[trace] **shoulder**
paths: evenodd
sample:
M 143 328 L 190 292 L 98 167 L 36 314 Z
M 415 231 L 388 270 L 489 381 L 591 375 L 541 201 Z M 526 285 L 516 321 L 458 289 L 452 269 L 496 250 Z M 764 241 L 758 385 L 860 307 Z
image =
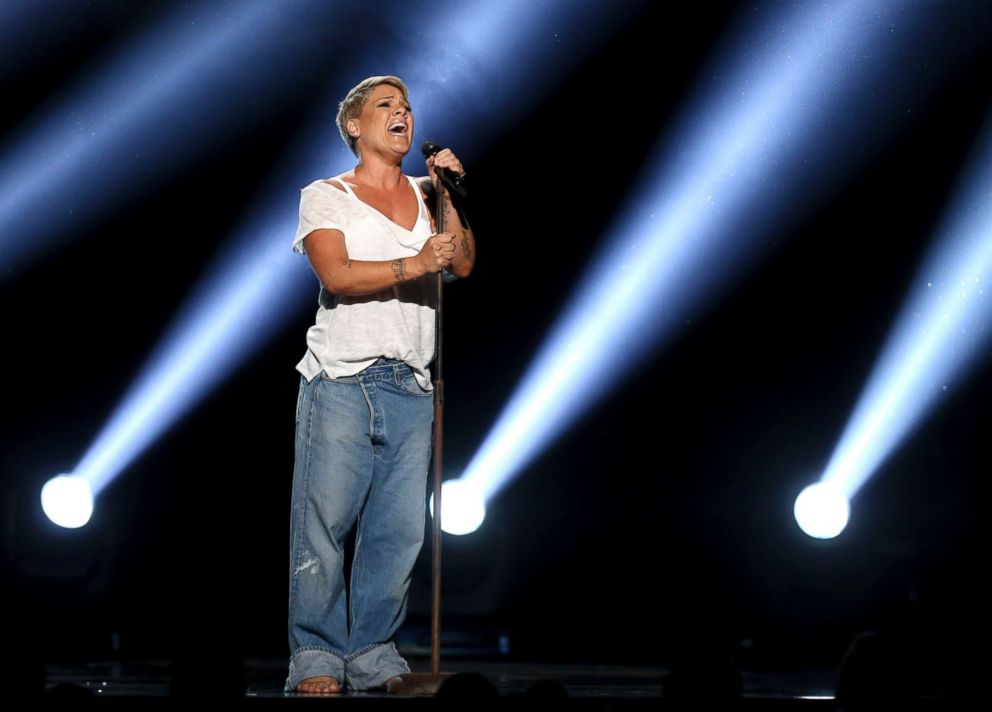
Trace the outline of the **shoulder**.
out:
M 300 192 L 300 215 L 311 221 L 333 219 L 339 222 L 351 213 L 351 200 L 342 187 L 333 187 L 327 180 L 335 180 L 322 178 L 314 181 L 302 188 Z
M 300 192 L 324 191 L 328 188 L 333 188 L 340 193 L 347 193 L 343 183 L 347 178 L 347 174 L 341 174 L 330 178 L 321 178 L 314 181 L 305 186 Z
M 325 185 L 330 186 L 343 193 L 347 192 L 345 188 L 344 183 L 346 180 L 350 185 L 354 186 L 354 171 L 349 171 L 321 181 Z

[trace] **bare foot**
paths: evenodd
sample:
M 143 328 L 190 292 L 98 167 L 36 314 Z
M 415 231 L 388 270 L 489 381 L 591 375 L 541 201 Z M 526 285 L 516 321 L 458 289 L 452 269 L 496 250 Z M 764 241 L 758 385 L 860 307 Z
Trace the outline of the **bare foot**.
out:
M 334 676 L 315 676 L 303 680 L 296 686 L 295 691 L 299 693 L 314 694 L 333 694 L 340 693 L 341 690 L 339 681 Z

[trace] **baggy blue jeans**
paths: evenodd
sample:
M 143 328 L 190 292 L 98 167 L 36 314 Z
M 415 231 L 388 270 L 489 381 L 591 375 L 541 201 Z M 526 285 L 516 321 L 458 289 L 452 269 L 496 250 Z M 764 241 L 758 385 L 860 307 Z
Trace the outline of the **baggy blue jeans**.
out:
M 291 656 L 285 690 L 292 691 L 302 679 L 329 674 L 355 691 L 373 688 L 410 669 L 391 640 L 405 616 L 410 575 L 424 539 L 427 474 L 432 446 L 433 396 L 416 382 L 412 369 L 402 361 L 381 359 L 355 376 L 332 379 L 323 372 L 308 383 L 302 376 L 297 406 L 295 462 L 292 493 L 289 610 L 288 626 Z M 345 540 L 353 526 L 357 526 L 349 593 L 345 592 L 343 564 Z

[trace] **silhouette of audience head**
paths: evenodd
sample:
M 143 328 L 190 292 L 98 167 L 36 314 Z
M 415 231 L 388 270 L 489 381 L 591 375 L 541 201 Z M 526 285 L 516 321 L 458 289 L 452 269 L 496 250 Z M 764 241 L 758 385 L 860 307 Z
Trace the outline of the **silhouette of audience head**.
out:
M 501 697 L 495 685 L 484 676 L 478 673 L 457 673 L 446 679 L 439 688 L 435 698 L 442 709 L 489 709 L 497 707 L 501 701 Z

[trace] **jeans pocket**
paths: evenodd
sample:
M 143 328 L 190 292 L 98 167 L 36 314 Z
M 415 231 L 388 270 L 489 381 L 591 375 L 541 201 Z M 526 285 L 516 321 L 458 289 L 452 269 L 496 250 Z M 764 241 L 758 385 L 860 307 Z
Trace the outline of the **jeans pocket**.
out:
M 416 378 L 413 372 L 411 371 L 403 375 L 400 380 L 400 385 L 403 391 L 410 395 L 422 397 L 433 397 L 433 391 L 429 391 L 422 388 Z

